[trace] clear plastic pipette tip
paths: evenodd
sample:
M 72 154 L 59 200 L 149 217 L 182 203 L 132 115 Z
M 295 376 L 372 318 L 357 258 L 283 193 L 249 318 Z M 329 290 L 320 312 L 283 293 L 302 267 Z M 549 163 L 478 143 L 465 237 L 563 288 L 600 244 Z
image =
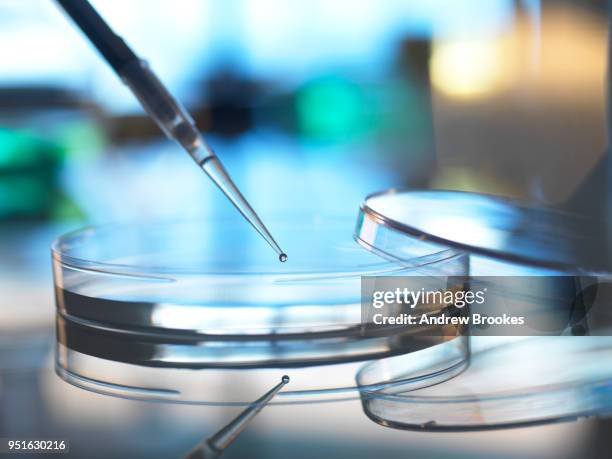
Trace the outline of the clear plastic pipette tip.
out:
M 283 375 L 279 383 L 261 397 L 255 401 L 232 421 L 222 429 L 207 440 L 208 445 L 217 450 L 222 451 L 229 446 L 248 424 L 272 399 L 290 380 L 289 376 Z
M 184 459 L 212 459 L 220 456 L 223 452 L 237 437 L 246 427 L 251 420 L 255 417 L 290 380 L 289 375 L 283 375 L 279 383 L 261 397 L 255 401 L 232 421 L 189 453 Z
M 121 70 L 120 75 L 139 100 L 149 115 L 168 137 L 178 142 L 191 156 L 230 200 L 243 216 L 270 245 L 276 252 L 280 261 L 286 261 L 287 257 L 281 249 L 258 216 L 235 185 L 214 153 L 203 138 L 193 120 L 187 111 L 168 91 L 157 77 L 144 60 L 136 60 Z
M 284 253 L 259 217 L 230 178 L 229 175 L 215 154 L 208 156 L 199 163 L 202 168 L 218 187 L 228 198 L 241 214 L 269 244 L 276 252 L 281 262 L 285 262 L 288 256 Z

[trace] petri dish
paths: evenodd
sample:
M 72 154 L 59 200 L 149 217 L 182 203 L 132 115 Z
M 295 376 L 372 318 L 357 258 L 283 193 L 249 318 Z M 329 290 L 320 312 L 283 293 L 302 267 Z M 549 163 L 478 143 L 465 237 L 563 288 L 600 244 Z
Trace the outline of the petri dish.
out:
M 612 361 L 612 336 L 592 336 L 584 337 L 550 336 L 507 341 L 489 337 L 472 338 L 472 349 L 469 368 L 444 383 L 414 390 L 410 387 L 403 387 L 401 380 L 407 377 L 405 364 L 391 360 L 368 363 L 358 374 L 357 381 L 365 386 L 382 374 L 398 379 L 396 384 L 389 382 L 385 387 L 374 390 L 366 389 L 361 393 L 364 412 L 374 422 L 389 427 L 407 430 L 436 431 L 458 431 L 509 428 L 572 420 L 588 416 L 609 415 L 612 411 L 612 365 L 605 363 Z
M 612 365 L 605 364 L 612 355 L 612 340 L 610 336 L 612 293 L 609 257 L 605 222 L 589 217 L 565 212 L 558 209 L 532 206 L 514 200 L 474 193 L 447 191 L 403 191 L 391 190 L 369 196 L 362 205 L 354 237 L 362 246 L 391 260 L 403 260 L 409 256 L 411 245 L 422 244 L 432 250 L 448 248 L 469 254 L 469 278 L 487 286 L 492 299 L 486 306 L 514 312 L 523 309 L 542 313 L 542 326 L 531 332 L 564 336 L 473 336 L 476 332 L 471 330 L 469 363 L 457 376 L 443 383 L 413 390 L 415 386 L 402 387 L 402 381 L 411 377 L 407 360 L 420 358 L 417 354 L 405 356 L 405 361 L 389 359 L 367 363 L 358 373 L 357 383 L 365 389 L 360 393 L 365 414 L 380 425 L 411 430 L 461 431 L 523 426 L 608 414 L 612 406 Z M 584 313 L 576 314 L 576 304 L 561 300 L 575 298 L 576 288 L 593 295 Z M 385 387 L 368 389 L 370 382 L 384 374 L 388 379 Z M 593 336 L 570 336 L 588 334 Z
M 457 374 L 468 360 L 468 339 L 453 328 L 435 331 L 389 327 L 372 331 L 361 326 L 361 277 L 375 275 L 395 276 L 416 275 L 461 276 L 467 271 L 466 254 L 453 250 L 414 246 L 411 255 L 400 261 L 385 259 L 360 247 L 351 237 L 355 221 L 351 218 L 300 217 L 271 220 L 271 227 L 290 257 L 282 264 L 248 226 L 232 221 L 191 221 L 112 225 L 88 228 L 62 236 L 52 246 L 57 313 L 56 371 L 64 380 L 83 388 L 114 396 L 181 403 L 248 404 L 284 373 L 291 375 L 291 388 L 280 393 L 275 402 L 288 403 L 312 400 L 358 397 L 355 374 L 365 362 L 423 352 L 425 357 L 414 368 L 414 383 L 421 387 L 424 379 L 440 382 Z M 447 365 L 429 372 L 429 364 L 438 357 Z M 382 387 L 385 378 L 372 382 L 372 387 Z
M 407 241 L 427 243 L 432 247 L 449 248 L 509 263 L 516 263 L 526 266 L 572 273 L 610 273 L 612 266 L 610 262 L 612 251 L 608 244 L 606 221 L 549 207 L 538 207 L 510 199 L 477 193 L 435 190 L 404 191 L 390 190 L 368 196 L 362 206 L 355 236 L 364 245 L 394 256 L 401 252 Z

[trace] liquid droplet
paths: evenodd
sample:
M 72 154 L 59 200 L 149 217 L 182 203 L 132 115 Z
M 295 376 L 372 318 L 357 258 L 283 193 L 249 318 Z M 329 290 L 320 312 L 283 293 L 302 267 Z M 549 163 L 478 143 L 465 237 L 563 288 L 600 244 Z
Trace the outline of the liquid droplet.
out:
M 287 383 L 290 381 L 290 377 L 287 375 L 283 375 L 282 378 L 282 382 L 286 384 Z
M 288 258 L 288 257 L 285 253 L 281 253 L 279 256 L 279 260 L 282 262 L 286 262 Z

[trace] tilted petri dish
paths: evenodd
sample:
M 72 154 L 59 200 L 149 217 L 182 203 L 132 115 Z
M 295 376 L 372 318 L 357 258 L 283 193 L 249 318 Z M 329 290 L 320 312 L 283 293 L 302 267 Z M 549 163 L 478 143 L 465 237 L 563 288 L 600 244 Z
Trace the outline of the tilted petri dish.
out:
M 391 260 L 401 260 L 409 254 L 410 244 L 425 244 L 433 251 L 437 248 L 449 248 L 469 253 L 469 276 L 488 288 L 494 300 L 486 305 L 524 311 L 531 308 L 544 308 L 547 313 L 545 321 L 562 318 L 564 312 L 576 313 L 559 300 L 572 293 L 576 285 L 588 285 L 592 294 L 586 313 L 577 315 L 579 322 L 570 323 L 569 335 L 576 330 L 593 336 L 470 336 L 470 360 L 463 372 L 443 383 L 414 390 L 414 386 L 403 386 L 411 371 L 406 362 L 421 359 L 418 354 L 408 355 L 402 361 L 391 358 L 368 363 L 358 372 L 357 381 L 364 390 L 360 392 L 365 413 L 374 421 L 385 426 L 409 430 L 456 431 L 512 427 L 574 419 L 584 416 L 607 415 L 612 410 L 612 356 L 612 341 L 610 330 L 612 323 L 612 279 L 605 221 L 552 208 L 539 207 L 504 198 L 474 193 L 447 191 L 390 191 L 370 195 L 362 206 L 354 237 L 361 245 Z M 383 388 L 367 388 L 372 381 L 380 379 L 383 374 L 388 382 Z M 555 335 L 564 327 L 553 327 Z M 537 332 L 547 331 L 545 326 Z
M 432 247 L 449 248 L 510 263 L 560 272 L 587 274 L 612 272 L 612 248 L 607 237 L 608 231 L 608 221 L 588 215 L 571 213 L 559 208 L 533 205 L 512 199 L 478 193 L 438 190 L 414 190 L 408 191 L 390 190 L 368 196 L 361 208 L 356 235 L 361 242 L 378 250 L 396 256 L 402 249 L 409 240 L 425 243 Z
M 436 368 L 428 382 L 438 382 L 457 374 L 468 359 L 467 339 L 454 328 L 411 330 L 396 326 L 370 331 L 361 325 L 361 276 L 464 275 L 467 267 L 465 254 L 453 250 L 414 246 L 411 255 L 400 262 L 369 253 L 351 239 L 355 221 L 351 218 L 302 217 L 273 220 L 269 224 L 290 258 L 282 264 L 252 229 L 238 221 L 201 221 L 99 226 L 61 236 L 52 246 L 57 312 L 56 372 L 67 381 L 86 389 L 117 396 L 182 403 L 249 403 L 284 373 L 291 375 L 291 385 L 276 398 L 279 403 L 303 400 L 305 394 L 319 398 L 358 397 L 354 376 L 364 362 L 422 352 L 427 354 L 412 374 L 419 388 L 430 373 L 425 364 L 438 356 L 447 364 L 445 369 Z M 371 383 L 378 388 L 385 383 L 384 378 Z
M 383 373 L 390 379 L 397 378 L 397 383 L 389 382 L 384 388 L 365 389 L 361 394 L 364 413 L 376 423 L 397 429 L 431 431 L 460 431 L 507 428 L 574 420 L 583 417 L 610 415 L 612 411 L 612 364 L 612 336 L 586 336 L 580 337 L 548 336 L 516 339 L 485 337 L 473 338 L 469 368 L 443 383 L 416 390 L 412 387 L 404 387 L 401 381 L 406 378 L 404 362 L 394 362 L 393 358 L 370 363 L 363 367 L 357 377 L 359 383 L 367 387 L 372 378 L 377 379 Z

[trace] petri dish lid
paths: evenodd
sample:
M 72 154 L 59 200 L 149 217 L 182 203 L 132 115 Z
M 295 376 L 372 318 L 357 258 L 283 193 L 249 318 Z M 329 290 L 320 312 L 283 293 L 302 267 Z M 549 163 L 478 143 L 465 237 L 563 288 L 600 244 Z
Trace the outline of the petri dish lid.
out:
M 515 427 L 570 420 L 588 416 L 606 415 L 612 412 L 612 366 L 604 364 L 612 357 L 612 339 L 608 336 L 547 336 L 538 338 L 512 337 L 470 337 L 470 361 L 462 373 L 443 383 L 416 390 L 412 387 L 402 388 L 401 379 L 406 379 L 406 363 L 387 359 L 366 364 L 357 375 L 358 384 L 366 387 L 370 379 L 384 373 L 389 378 L 385 388 L 361 391 L 364 413 L 378 424 L 399 429 L 431 431 L 459 431 Z M 466 253 L 471 259 L 474 254 L 495 262 L 488 267 L 498 271 L 499 263 L 536 269 L 523 271 L 534 275 L 551 270 L 560 274 L 609 276 L 610 268 L 605 222 L 551 208 L 530 206 L 514 200 L 480 194 L 451 191 L 390 191 L 368 196 L 362 206 L 355 234 L 356 240 L 367 248 L 391 259 L 404 256 L 403 249 L 417 243 L 459 251 Z M 497 271 L 486 273 L 495 276 Z
M 405 362 L 379 361 L 367 364 L 357 375 L 358 384 L 368 385 L 369 380 L 383 373 L 391 380 L 397 378 L 397 385 L 390 382 L 383 388 L 372 390 L 365 389 L 361 394 L 365 414 L 375 422 L 388 427 L 406 430 L 439 431 L 461 431 L 505 428 L 574 420 L 582 417 L 608 415 L 612 412 L 612 365 L 606 364 L 612 357 L 612 338 L 608 336 L 583 337 L 551 336 L 535 338 L 520 338 L 519 341 L 489 337 L 473 338 L 469 365 L 462 373 L 443 383 L 416 390 L 401 383 L 407 376 Z
M 433 190 L 423 191 L 402 191 L 390 190 L 368 196 L 362 206 L 356 232 L 356 238 L 362 245 L 391 257 L 400 256 L 405 248 L 414 245 L 415 241 L 468 252 L 507 262 L 571 273 L 610 273 L 611 267 L 605 222 L 594 218 L 570 213 L 549 207 L 535 207 L 513 200 L 489 195 L 465 192 Z

